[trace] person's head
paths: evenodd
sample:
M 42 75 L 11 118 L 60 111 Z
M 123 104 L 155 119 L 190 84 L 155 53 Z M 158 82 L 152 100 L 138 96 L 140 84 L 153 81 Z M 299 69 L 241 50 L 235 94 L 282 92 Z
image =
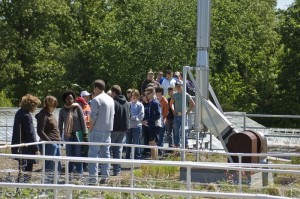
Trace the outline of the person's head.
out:
M 122 95 L 122 91 L 120 86 L 118 85 L 113 85 L 110 90 L 111 90 L 112 94 L 112 97 L 114 97 L 118 95 Z
M 52 96 L 46 96 L 43 101 L 43 110 L 49 113 L 52 113 L 57 106 L 58 105 L 58 101 L 57 101 L 56 97 Z
M 163 94 L 164 90 L 162 87 L 156 87 L 155 90 L 156 95 L 159 100 L 161 99 L 164 93 Z
M 173 87 L 169 87 L 168 90 L 168 95 L 171 96 L 172 96 L 174 92 L 174 88 Z
M 181 80 L 178 80 L 175 84 L 175 88 L 177 92 L 181 93 L 183 89 L 183 84 Z
M 152 100 L 154 98 L 155 92 L 155 88 L 153 87 L 147 87 L 145 90 L 145 94 L 149 100 Z
M 152 81 L 154 77 L 154 74 L 152 70 L 148 71 L 147 75 L 147 79 Z
M 137 102 L 140 98 L 140 94 L 138 90 L 137 89 L 133 89 L 132 93 L 130 94 L 132 95 L 131 99 L 133 102 Z
M 173 72 L 171 70 L 167 70 L 166 74 L 166 78 L 169 80 L 172 79 L 173 75 Z
M 181 72 L 177 71 L 174 73 L 174 77 L 178 79 L 179 79 L 180 73 Z
M 75 99 L 75 95 L 74 91 L 70 90 L 68 90 L 64 92 L 62 96 L 62 99 L 65 104 L 69 106 L 73 104 Z
M 157 74 L 157 81 L 159 81 L 162 77 L 163 79 L 163 72 L 161 71 L 160 70 Z
M 126 92 L 126 96 L 129 102 L 130 100 L 131 102 L 132 94 L 132 93 L 134 89 L 128 89 Z
M 111 97 L 112 97 L 112 92 L 113 91 L 109 90 L 105 93 L 108 95 Z
M 142 101 L 145 103 L 149 103 L 149 99 L 147 97 L 145 93 L 141 95 Z
M 150 83 L 146 86 L 148 87 L 146 88 L 151 87 L 155 88 L 157 86 L 153 83 Z
M 80 95 L 85 101 L 85 102 L 89 102 L 91 94 L 92 93 L 90 93 L 87 91 L 82 91 Z
M 28 95 L 23 96 L 20 103 L 20 107 L 23 109 L 28 111 L 29 112 L 34 112 L 37 107 L 38 106 L 42 103 L 41 102 L 37 97 L 30 94 L 26 94 Z
M 93 85 L 93 91 L 95 95 L 96 96 L 102 93 L 105 89 L 105 82 L 103 80 L 99 79 L 97 80 L 95 80 L 92 85 Z

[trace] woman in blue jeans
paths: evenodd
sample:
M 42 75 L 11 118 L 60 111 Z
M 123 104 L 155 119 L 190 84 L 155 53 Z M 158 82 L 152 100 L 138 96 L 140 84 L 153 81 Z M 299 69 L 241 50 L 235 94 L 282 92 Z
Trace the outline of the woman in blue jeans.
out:
M 142 103 L 137 100 L 141 97 L 140 96 L 139 91 L 135 89 L 135 90 L 132 91 L 130 105 L 130 128 L 126 135 L 126 143 L 129 144 L 134 144 L 139 145 L 140 143 L 140 137 L 142 128 L 142 124 L 141 121 L 143 120 L 144 116 L 144 107 Z M 136 147 L 135 146 L 134 159 L 139 159 L 140 157 L 140 148 Z M 131 150 L 132 148 L 127 146 L 126 151 L 126 159 L 130 159 Z
M 42 141 L 61 141 L 61 137 L 58 128 L 57 120 L 54 115 L 53 112 L 58 104 L 57 99 L 53 96 L 46 96 L 43 102 L 43 107 L 39 113 L 35 116 L 37 120 L 37 133 Z M 43 153 L 44 155 L 53 156 L 59 156 L 61 155 L 60 146 L 59 144 L 51 143 L 45 145 L 45 150 Z M 53 181 L 53 174 L 55 167 L 55 165 L 54 161 L 46 160 L 45 163 L 46 179 L 46 183 L 52 183 Z M 61 164 L 62 163 L 58 162 L 58 167 L 57 169 L 59 173 L 61 170 Z
M 60 133 L 64 135 L 63 137 L 64 141 L 71 142 L 83 142 L 83 135 L 87 130 L 83 112 L 81 107 L 78 103 L 74 103 L 75 95 L 73 91 L 68 90 L 63 94 L 62 98 L 65 103 L 64 107 L 61 108 L 59 114 L 59 129 Z M 82 157 L 82 145 L 66 144 L 66 155 L 76 157 Z M 74 172 L 82 176 L 83 170 L 83 162 L 69 162 L 69 168 L 68 170 L 70 174 Z

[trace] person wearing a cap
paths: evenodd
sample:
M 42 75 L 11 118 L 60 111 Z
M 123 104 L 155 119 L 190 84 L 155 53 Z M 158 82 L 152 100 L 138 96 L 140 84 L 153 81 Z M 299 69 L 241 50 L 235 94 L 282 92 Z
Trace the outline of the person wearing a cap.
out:
M 195 105 L 195 103 L 194 101 L 188 93 L 185 93 L 186 97 L 186 101 L 188 102 L 188 106 L 189 105 L 187 110 L 186 113 L 183 113 L 182 110 L 182 99 L 183 85 L 182 81 L 178 80 L 175 84 L 175 89 L 177 92 L 173 94 L 172 98 L 171 99 L 171 107 L 174 114 L 174 143 L 175 147 L 179 147 L 179 145 L 181 134 L 182 115 L 184 114 L 188 115 L 191 112 Z M 187 147 L 188 142 L 187 141 L 187 136 L 186 134 L 185 146 Z M 186 133 L 187 135 L 187 130 Z
M 177 70 L 174 74 L 174 78 L 176 81 L 180 80 L 180 72 L 178 71 Z
M 77 97 L 76 99 L 75 97 L 75 102 L 77 102 L 81 107 L 84 115 L 84 119 L 86 123 L 87 128 L 89 128 L 89 124 L 90 120 L 91 110 L 90 106 L 84 98 L 85 97 Z M 84 157 L 88 157 L 88 145 L 83 145 L 82 148 L 82 156 Z M 84 162 L 83 165 L 83 169 L 84 171 L 88 171 L 88 164 Z M 83 140 L 84 142 L 88 142 L 87 133 L 87 131 L 83 136 Z M 85 96 L 86 99 L 88 94 L 84 95 L 86 93 L 81 92 L 81 95 Z M 89 96 L 88 97 L 89 99 Z
M 85 101 L 86 102 L 88 103 L 90 100 L 91 93 L 90 93 L 87 91 L 82 91 L 80 95 Z
M 145 91 L 145 90 L 148 86 L 148 84 L 152 83 L 156 86 L 159 86 L 159 83 L 158 82 L 154 80 L 154 74 L 152 70 L 150 70 L 149 72 L 148 70 L 147 77 L 143 82 L 141 86 L 141 91 L 142 95 Z

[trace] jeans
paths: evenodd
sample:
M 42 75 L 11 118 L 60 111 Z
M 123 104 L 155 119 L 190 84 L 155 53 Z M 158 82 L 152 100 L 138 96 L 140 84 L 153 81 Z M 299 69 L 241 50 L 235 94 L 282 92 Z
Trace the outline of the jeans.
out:
M 89 150 L 88 157 L 97 158 L 110 158 L 110 152 L 109 150 L 110 146 L 109 146 L 89 145 Z M 88 140 L 89 142 L 106 143 L 111 143 L 111 132 L 109 131 L 101 131 L 99 132 L 91 131 L 88 136 Z M 88 167 L 90 182 L 95 184 L 98 180 L 98 163 L 90 163 L 89 162 Z M 109 174 L 110 165 L 108 164 L 102 164 L 101 169 L 101 174 L 104 178 L 108 178 Z
M 126 143 L 129 144 L 134 144 L 139 145 L 140 143 L 140 138 L 142 127 L 141 126 L 134 128 L 130 128 L 126 135 Z M 134 159 L 139 159 L 140 157 L 140 149 L 139 147 L 135 147 L 134 155 Z M 130 158 L 132 147 L 127 147 L 126 152 L 126 159 L 130 159 Z
M 54 177 L 55 163 L 54 161 L 46 160 L 45 163 L 45 183 L 48 184 L 53 183 Z M 59 144 L 45 144 L 45 152 L 42 151 L 43 149 L 42 145 L 40 145 L 40 149 L 41 149 L 42 154 L 49 156 L 61 156 L 61 149 Z M 60 161 L 58 161 L 58 166 L 57 170 L 59 174 L 61 171 L 62 166 Z
M 50 156 L 61 156 L 61 152 L 60 145 L 58 144 L 46 144 L 45 147 L 45 155 Z M 55 168 L 54 169 L 55 165 L 55 162 L 53 161 L 46 160 L 45 163 L 45 171 L 52 172 L 53 172 Z M 61 167 L 61 163 L 59 160 L 58 165 L 58 169 L 57 169 L 60 174 L 61 169 L 62 165 Z
M 112 131 L 111 134 L 111 143 L 118 143 L 123 144 L 125 143 L 126 135 L 126 131 Z M 114 159 L 122 159 L 122 154 L 123 146 L 111 146 L 112 155 Z M 113 164 L 113 173 L 116 174 L 120 172 L 121 172 L 121 165 L 119 164 Z
M 82 157 L 82 145 L 77 145 L 67 144 L 66 147 L 66 154 L 67 156 L 76 157 Z M 68 172 L 71 173 L 74 171 L 74 166 L 75 168 L 76 173 L 81 174 L 83 173 L 83 163 L 81 162 L 69 162 L 69 167 Z M 79 142 L 79 141 L 76 136 L 72 136 L 68 138 L 65 138 L 65 141 L 70 142 Z
M 168 139 L 169 147 L 172 147 L 174 143 L 173 136 L 174 130 L 173 126 L 174 124 L 174 120 L 172 119 L 167 119 L 166 123 L 166 127 L 167 135 Z
M 158 142 L 158 146 L 159 146 L 163 147 L 165 131 L 166 127 L 164 123 L 161 129 L 160 127 L 159 137 Z
M 181 136 L 182 128 L 182 116 L 174 116 L 174 144 L 175 146 L 179 146 L 180 138 L 182 135 Z M 188 133 L 189 132 L 185 131 L 185 145 L 187 148 L 188 144 Z

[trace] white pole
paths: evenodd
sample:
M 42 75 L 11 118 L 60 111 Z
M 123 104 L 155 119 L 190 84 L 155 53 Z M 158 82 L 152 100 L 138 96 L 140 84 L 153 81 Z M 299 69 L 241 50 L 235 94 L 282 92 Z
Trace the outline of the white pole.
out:
M 200 97 L 204 97 L 204 98 L 208 99 L 209 95 L 209 83 L 208 79 L 209 75 L 209 65 L 208 50 L 210 46 L 210 27 L 211 5 L 211 0 L 198 0 L 197 15 L 197 54 L 196 67 L 200 67 L 200 70 L 196 70 L 196 81 L 200 86 L 200 93 L 196 92 L 195 97 L 195 105 L 196 103 L 195 112 L 195 116 L 194 129 L 197 131 L 207 131 L 202 121 L 202 116 L 203 106 Z

